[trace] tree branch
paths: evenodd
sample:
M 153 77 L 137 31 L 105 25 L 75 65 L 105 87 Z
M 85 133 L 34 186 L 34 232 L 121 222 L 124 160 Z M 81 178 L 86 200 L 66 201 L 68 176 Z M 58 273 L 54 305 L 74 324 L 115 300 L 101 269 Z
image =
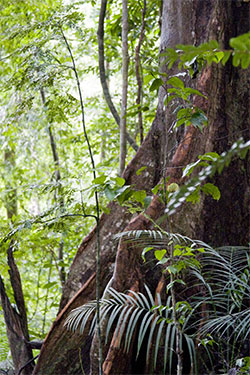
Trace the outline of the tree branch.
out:
M 98 30 L 97 34 L 98 38 L 98 48 L 99 70 L 101 83 L 103 90 L 104 97 L 111 112 L 118 126 L 120 127 L 120 121 L 121 123 L 120 117 L 113 103 L 109 90 L 106 78 L 104 51 L 104 21 L 106 12 L 107 0 L 102 0 L 99 18 Z M 126 132 L 126 138 L 132 148 L 136 151 L 138 150 L 138 146 L 132 137 Z
M 139 125 L 140 141 L 141 145 L 143 141 L 143 124 L 141 106 L 142 85 L 142 78 L 140 72 L 140 51 L 141 47 L 144 37 L 145 24 L 146 6 L 146 0 L 143 1 L 142 20 L 142 24 L 139 39 L 137 47 L 136 45 L 135 58 L 135 65 L 136 71 L 137 87 L 138 85 L 137 92 L 137 96 L 136 103 L 138 107 L 138 115 Z

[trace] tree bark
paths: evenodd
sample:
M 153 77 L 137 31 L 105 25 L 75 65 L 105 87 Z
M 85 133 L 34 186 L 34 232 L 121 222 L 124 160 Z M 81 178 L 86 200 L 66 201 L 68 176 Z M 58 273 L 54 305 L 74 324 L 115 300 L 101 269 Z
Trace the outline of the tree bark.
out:
M 13 290 L 16 304 L 16 308 L 12 306 L 7 295 L 2 277 L 0 275 L 0 296 L 6 327 L 9 344 L 16 374 L 27 362 L 31 361 L 20 373 L 20 375 L 31 375 L 34 368 L 32 349 L 28 343 L 29 341 L 29 334 L 28 329 L 26 309 L 23 295 L 20 275 L 12 254 L 13 248 L 13 244 L 11 243 L 8 249 L 8 261 L 11 285 Z
M 166 176 L 170 176 L 170 182 L 175 181 L 181 184 L 182 167 L 197 159 L 198 155 L 211 151 L 221 152 L 229 149 L 235 140 L 241 136 L 246 137 L 247 133 L 246 127 L 248 116 L 248 72 L 234 67 L 229 61 L 226 66 L 214 65 L 204 68 L 192 84 L 209 97 L 207 101 L 200 97 L 194 98 L 194 104 L 206 112 L 209 122 L 203 133 L 191 126 L 186 131 L 174 153 L 169 151 L 176 146 L 175 138 L 171 138 L 169 144 Z M 78 348 L 80 347 L 85 374 L 97 374 L 94 349 L 89 356 L 91 340 L 85 332 L 82 337 L 73 335 L 65 330 L 63 325 L 70 310 L 94 298 L 95 268 L 95 243 L 96 233 L 95 229 L 84 239 L 78 250 L 70 270 L 68 279 L 64 288 L 59 314 L 46 339 L 33 375 L 81 374 Z M 232 162 L 229 167 L 224 169 L 221 175 L 213 177 L 212 182 L 219 186 L 222 197 L 218 203 L 208 197 L 203 199 L 196 205 L 185 203 L 170 219 L 173 231 L 208 242 L 213 245 L 246 245 L 248 236 L 247 183 L 246 160 L 237 159 Z M 248 32 L 248 4 L 244 2 L 217 0 L 206 1 L 200 0 L 165 0 L 163 4 L 161 48 L 162 53 L 167 47 L 172 47 L 179 43 L 186 44 L 198 44 L 216 38 L 224 49 L 229 48 L 229 38 Z M 157 272 L 153 273 L 143 268 L 141 262 L 141 251 L 133 245 L 120 241 L 116 257 L 117 247 L 112 238 L 115 233 L 125 230 L 152 228 L 152 222 L 148 217 L 156 221 L 164 212 L 164 206 L 156 195 L 147 211 L 147 218 L 141 214 L 132 218 L 126 210 L 115 203 L 109 204 L 110 214 L 101 216 L 102 264 L 102 288 L 103 290 L 112 276 L 112 286 L 120 292 L 138 286 L 138 290 L 142 291 L 144 282 L 150 286 L 153 292 L 156 288 L 161 275 Z M 149 191 L 162 178 L 164 161 L 163 152 L 165 143 L 164 134 L 164 127 L 171 128 L 171 114 L 167 112 L 164 106 L 164 98 L 165 92 L 163 88 L 159 90 L 159 103 L 155 119 L 147 136 L 133 159 L 123 174 L 127 184 L 134 184 L 138 189 L 145 188 Z M 133 348 L 126 356 L 118 347 L 106 345 L 104 352 L 106 358 L 103 363 L 109 374 L 131 374 L 145 371 L 145 362 L 138 364 L 133 358 Z M 143 166 L 148 167 L 137 177 L 136 171 Z M 163 373 L 160 367 L 157 373 Z M 110 357 L 113 361 L 108 364 Z

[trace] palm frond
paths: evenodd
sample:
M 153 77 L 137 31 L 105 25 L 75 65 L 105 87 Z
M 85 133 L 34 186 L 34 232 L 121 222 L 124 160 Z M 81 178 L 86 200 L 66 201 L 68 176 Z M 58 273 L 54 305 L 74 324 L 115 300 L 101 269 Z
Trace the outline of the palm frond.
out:
M 155 305 L 155 300 L 149 288 L 145 285 L 146 294 L 140 293 L 136 293 L 130 290 L 127 294 L 119 292 L 112 288 L 108 289 L 107 294 L 109 298 L 101 299 L 100 304 L 101 325 L 104 321 L 106 325 L 105 336 L 107 342 L 111 332 L 114 331 L 115 339 L 118 339 L 119 345 L 123 345 L 124 350 L 128 352 L 130 348 L 137 331 L 137 358 L 141 350 L 143 344 L 147 339 L 146 360 L 148 360 L 153 349 L 153 364 L 156 366 L 162 339 L 164 342 L 165 350 L 164 361 L 164 368 L 166 371 L 167 361 L 169 364 L 170 372 L 172 372 L 173 358 L 175 351 L 175 344 L 176 328 L 173 322 L 173 312 L 171 304 L 171 299 L 169 296 L 165 305 L 161 305 L 161 300 L 159 294 L 157 297 L 158 305 Z M 73 310 L 67 318 L 65 324 L 67 328 L 73 331 L 80 330 L 81 334 L 86 327 L 90 318 L 93 317 L 88 334 L 93 334 L 95 330 L 96 320 L 95 312 L 96 308 L 96 301 L 92 301 Z M 192 364 L 195 359 L 195 353 L 192 349 L 193 347 L 191 343 L 192 339 L 185 333 L 184 337 L 189 348 L 190 360 Z M 154 342 L 154 346 L 152 348 L 152 342 Z
M 177 244 L 188 245 L 194 247 L 202 247 L 206 249 L 213 250 L 209 245 L 202 241 L 192 239 L 187 236 L 182 235 L 178 233 L 173 233 L 164 231 L 156 230 L 135 230 L 129 231 L 121 232 L 115 235 L 114 239 L 118 240 L 122 239 L 127 242 L 135 242 L 139 245 L 153 246 L 156 248 L 167 248 L 170 243 Z
M 206 308 L 207 320 L 203 326 L 201 332 L 203 336 L 210 334 L 220 338 L 233 336 L 242 343 L 250 333 L 250 311 L 248 303 L 250 292 L 250 274 L 249 249 L 245 247 L 232 247 L 228 246 L 215 249 L 210 249 L 201 256 L 200 261 L 203 269 L 192 272 L 205 288 L 207 292 L 207 296 L 197 296 L 193 304 L 195 314 L 198 303 L 206 303 Z

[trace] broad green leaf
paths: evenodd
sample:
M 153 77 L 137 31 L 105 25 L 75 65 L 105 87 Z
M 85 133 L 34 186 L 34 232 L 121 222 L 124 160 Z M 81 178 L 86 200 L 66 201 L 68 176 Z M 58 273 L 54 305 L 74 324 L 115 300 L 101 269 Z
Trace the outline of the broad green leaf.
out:
M 177 77 L 171 77 L 167 82 L 167 84 L 171 85 L 178 88 L 184 89 L 184 84 L 182 80 Z
M 199 156 L 198 158 L 201 160 L 207 160 L 213 162 L 215 161 L 220 157 L 218 153 L 214 152 L 209 152 L 204 154 Z
M 154 254 L 156 259 L 160 261 L 161 261 L 164 256 L 165 255 L 167 251 L 164 249 L 160 250 L 155 250 Z
M 143 205 L 144 205 L 144 200 L 147 196 L 146 191 L 144 190 L 140 190 L 138 191 L 134 191 L 132 195 L 132 196 L 135 200 Z
M 202 130 L 203 126 L 206 126 L 207 124 L 207 117 L 201 112 L 197 112 L 192 115 L 190 120 L 193 125 L 201 130 Z
M 216 52 L 215 55 L 217 62 L 219 62 L 223 59 L 224 55 L 224 52 L 222 51 L 218 51 L 220 52 Z
M 148 83 L 154 79 L 154 76 L 150 74 L 149 74 L 145 76 L 144 78 L 144 82 L 147 86 Z
M 191 94 L 201 96 L 205 98 L 207 97 L 199 91 L 199 90 L 191 88 L 187 88 L 186 87 L 185 92 L 190 95 Z
M 103 175 L 101 176 L 100 176 L 94 179 L 93 182 L 95 184 L 99 185 L 103 185 L 107 178 L 107 176 Z
M 164 84 L 165 83 L 161 80 L 163 79 L 158 78 L 154 80 L 151 85 L 149 89 L 150 92 L 160 89 L 158 88 Z
M 219 191 L 218 187 L 211 183 L 207 183 L 201 187 L 202 190 L 205 194 L 210 195 L 214 198 L 212 199 L 219 200 L 221 195 L 220 193 L 220 189 Z
M 232 59 L 233 66 L 237 67 L 238 66 L 240 65 L 241 58 L 241 54 L 237 52 L 235 52 L 233 56 L 233 61 Z
M 116 192 L 108 186 L 106 186 L 104 190 L 105 196 L 106 194 L 107 199 L 111 201 L 115 199 L 116 195 Z
M 243 69 L 247 69 L 249 67 L 250 63 L 250 50 L 249 52 L 242 55 L 241 62 L 241 66 Z
M 195 190 L 190 194 L 187 196 L 186 201 L 187 202 L 192 202 L 194 205 L 197 201 L 198 203 L 200 199 L 200 186 L 197 186 Z
M 224 56 L 222 60 L 221 61 L 224 66 L 230 57 L 232 52 L 230 51 L 225 51 L 224 54 Z
M 115 177 L 114 179 L 117 184 L 118 185 L 122 187 L 122 185 L 123 187 L 125 183 L 125 179 L 120 177 Z

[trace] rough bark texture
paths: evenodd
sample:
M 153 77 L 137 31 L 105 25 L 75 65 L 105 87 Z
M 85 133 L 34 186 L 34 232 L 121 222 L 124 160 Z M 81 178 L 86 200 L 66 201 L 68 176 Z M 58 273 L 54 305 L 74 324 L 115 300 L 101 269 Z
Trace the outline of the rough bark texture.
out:
M 34 365 L 33 361 L 28 364 L 22 371 L 20 371 L 23 366 L 33 358 L 32 350 L 28 343 L 29 341 L 29 335 L 28 330 L 26 309 L 23 295 L 20 275 L 12 254 L 13 248 L 13 244 L 11 243 L 8 249 L 8 260 L 10 279 L 16 304 L 16 309 L 12 306 L 5 290 L 4 283 L 0 275 L 0 298 L 4 316 L 9 344 L 16 374 L 23 375 L 31 375 Z
M 246 135 L 248 103 L 248 72 L 232 66 L 230 62 L 224 67 L 214 66 L 205 68 L 195 81 L 194 85 L 208 96 L 208 102 L 195 97 L 195 104 L 207 112 L 209 124 L 202 134 L 196 129 L 190 126 L 167 164 L 167 175 L 171 177 L 171 181 L 181 182 L 182 167 L 197 159 L 198 155 L 211 151 L 221 152 L 229 149 L 233 142 L 240 137 Z M 96 234 L 95 229 L 84 239 L 78 250 L 71 268 L 64 290 L 59 314 L 50 331 L 43 346 L 34 375 L 81 374 L 79 355 L 80 347 L 85 373 L 97 374 L 97 364 L 95 358 L 95 338 L 89 358 L 91 340 L 86 334 L 82 336 L 74 336 L 65 330 L 63 324 L 70 310 L 94 298 L 95 280 L 95 252 Z M 247 244 L 248 229 L 247 210 L 247 179 L 246 162 L 237 159 L 219 176 L 214 177 L 212 182 L 219 185 L 222 197 L 220 201 L 216 202 L 209 198 L 202 199 L 198 205 L 184 204 L 179 211 L 171 217 L 171 224 L 174 231 L 218 245 L 234 244 L 241 245 Z M 239 1 L 227 0 L 164 0 L 163 5 L 161 50 L 179 43 L 198 44 L 211 39 L 217 39 L 223 48 L 228 48 L 228 39 L 248 31 L 249 23 L 249 4 Z M 116 257 L 117 246 L 112 237 L 116 233 L 124 230 L 152 228 L 152 222 L 142 215 L 133 217 L 115 203 L 110 203 L 110 215 L 102 215 L 101 222 L 102 256 L 102 289 L 112 277 L 112 286 L 121 291 L 128 289 L 143 290 L 144 281 L 154 290 L 161 281 L 159 272 L 153 275 L 142 267 L 140 249 L 120 241 Z M 167 116 L 163 105 L 164 89 L 159 92 L 159 104 L 155 119 L 149 133 L 133 159 L 124 172 L 124 177 L 129 184 L 134 184 L 138 189 L 145 188 L 149 190 L 160 180 L 162 173 L 165 140 L 163 135 L 165 127 L 171 126 L 171 114 Z M 105 374 L 123 374 L 144 373 L 146 366 L 143 355 L 140 363 L 133 360 L 132 350 L 125 356 L 112 340 L 113 345 L 106 346 L 104 352 L 104 366 Z M 146 214 L 155 220 L 163 213 L 164 207 L 155 196 Z M 139 177 L 134 172 L 146 164 L 147 168 Z M 169 151 L 175 142 L 170 141 L 167 154 L 171 156 Z

